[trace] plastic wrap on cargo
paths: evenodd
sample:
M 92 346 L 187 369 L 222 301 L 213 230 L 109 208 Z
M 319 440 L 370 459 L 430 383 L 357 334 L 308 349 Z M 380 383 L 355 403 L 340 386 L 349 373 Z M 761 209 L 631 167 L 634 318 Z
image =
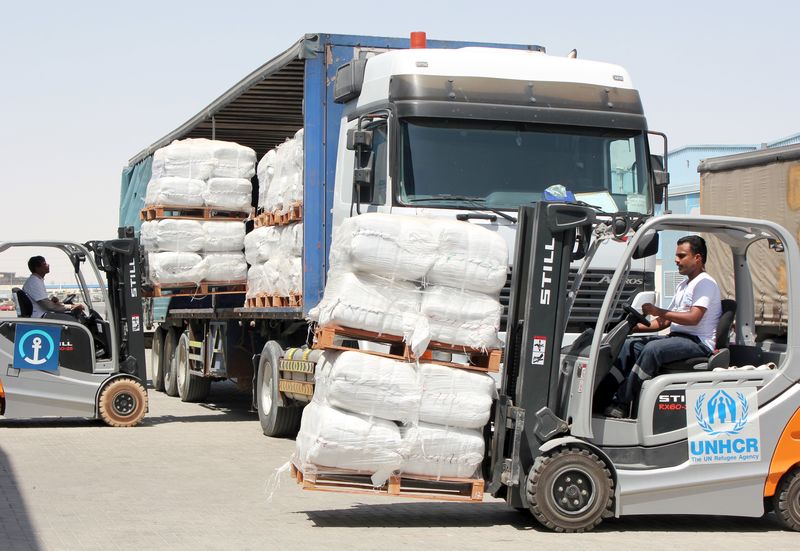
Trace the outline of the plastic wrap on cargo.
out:
M 205 238 L 202 223 L 194 220 L 174 219 L 163 219 L 158 222 L 155 231 L 156 243 L 159 251 L 186 252 L 197 252 L 203 249 L 205 242 Z
M 209 253 L 205 255 L 203 259 L 204 267 L 204 279 L 208 281 L 222 282 L 245 281 L 247 278 L 247 264 L 243 253 L 239 252 L 229 252 L 227 253 Z
M 276 149 L 272 149 L 265 154 L 259 162 L 257 166 L 257 174 L 259 185 L 258 207 L 264 208 L 265 204 L 267 191 L 274 175 L 274 164 L 277 153 Z
M 374 274 L 393 279 L 411 281 L 422 280 L 436 262 L 437 244 L 435 235 L 431 230 L 431 219 L 378 213 L 369 213 L 345 219 L 334 231 L 330 256 L 332 268 L 343 271 L 354 271 Z
M 313 465 L 322 470 L 326 467 L 356 470 L 373 474 L 372 481 L 375 485 L 381 485 L 386 481 L 392 472 L 400 468 L 402 461 L 400 451 L 402 443 L 399 429 L 393 422 L 373 417 L 364 416 L 344 411 L 312 401 L 304 408 L 299 432 L 297 436 L 294 461 L 302 470 L 307 471 Z
M 261 187 L 259 191 L 259 206 L 269 211 L 287 212 L 292 205 L 303 201 L 303 131 L 301 128 L 295 135 L 264 156 L 259 164 L 259 180 Z
M 245 236 L 244 242 L 246 255 L 248 263 L 252 265 L 262 264 L 271 258 L 278 255 L 281 239 L 281 234 L 278 226 L 264 226 L 256 228 Z
M 404 423 L 415 422 L 420 403 L 421 387 L 415 364 L 354 351 L 348 352 L 325 352 L 317 363 L 315 378 L 315 399 L 347 411 Z
M 499 348 L 503 345 L 498 336 L 503 305 L 494 297 L 473 291 L 456 289 L 439 285 L 430 285 L 422 291 L 421 313 L 428 318 L 431 340 L 479 349 Z
M 289 294 L 303 294 L 303 269 L 302 258 L 298 257 L 291 257 L 289 260 L 290 267 L 289 276 Z
M 157 227 L 158 221 L 145 221 L 141 223 L 139 238 L 140 246 L 146 250 L 153 252 L 158 250 L 157 241 Z
M 438 253 L 426 279 L 430 283 L 471 290 L 488 294 L 498 294 L 505 284 L 508 268 L 508 252 L 505 240 L 497 233 L 467 222 L 439 219 L 434 222 L 432 227 L 438 246 Z
M 168 146 L 158 149 L 153 155 L 152 173 L 154 177 L 169 176 L 177 176 L 205 180 L 213 176 L 231 178 L 242 178 L 251 179 L 255 172 L 255 152 L 250 148 L 231 142 L 200 138 L 179 140 L 174 141 Z
M 163 205 L 177 207 L 196 207 L 203 206 L 204 202 L 202 195 L 205 188 L 204 180 L 170 176 L 157 178 L 153 177 L 148 183 L 145 199 L 145 206 L 152 206 Z
M 149 254 L 150 280 L 154 283 L 162 284 L 175 283 L 200 283 L 206 276 L 206 265 L 200 255 L 196 253 L 180 252 L 159 252 Z
M 293 265 L 290 259 L 283 257 L 269 259 L 263 266 L 264 277 L 266 292 L 272 294 L 283 297 L 287 296 L 292 292 L 292 288 L 296 286 L 293 275 Z
M 247 277 L 246 298 L 252 298 L 256 296 L 260 293 L 266 293 L 266 280 L 264 274 L 264 268 L 263 264 L 258 264 L 250 267 L 247 273 Z
M 462 478 L 474 476 L 483 459 L 484 451 L 484 439 L 481 430 L 448 427 L 421 422 L 415 425 L 401 427 L 403 443 L 403 461 L 401 469 L 403 473 L 439 477 L 457 477 Z
M 419 420 L 434 424 L 476 429 L 484 427 L 489 420 L 492 403 L 497 393 L 494 379 L 486 374 L 434 364 L 423 363 L 418 366 L 422 389 L 422 395 L 418 414 Z
M 318 305 L 309 312 L 309 316 L 321 325 L 338 325 L 390 335 L 402 336 L 408 339 L 424 321 L 420 314 L 421 293 L 414 284 L 403 281 L 393 281 L 379 276 L 346 272 L 334 272 L 329 275 L 323 298 Z
M 280 230 L 280 254 L 293 257 L 299 257 L 302 255 L 303 245 L 303 223 L 295 223 L 286 226 L 282 226 Z
M 246 228 L 244 222 L 231 221 L 229 222 L 219 222 L 211 221 L 202 223 L 204 239 L 203 251 L 208 252 L 234 252 L 241 251 L 244 247 L 245 234 Z
M 249 179 L 239 178 L 231 178 L 215 177 L 209 179 L 202 195 L 206 206 L 237 211 L 249 211 L 251 206 L 252 196 L 252 184 Z

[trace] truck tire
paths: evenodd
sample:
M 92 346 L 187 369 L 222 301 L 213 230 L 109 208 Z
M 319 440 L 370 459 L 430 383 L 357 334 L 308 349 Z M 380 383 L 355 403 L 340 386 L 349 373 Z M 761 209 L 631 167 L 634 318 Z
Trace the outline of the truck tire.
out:
M 164 339 L 164 351 L 162 360 L 164 367 L 163 377 L 164 381 L 164 391 L 168 396 L 178 396 L 176 365 L 174 360 L 178 341 L 180 334 L 175 328 L 170 328 L 165 332 Z
M 285 407 L 279 405 L 279 395 L 277 382 L 278 376 L 278 361 L 284 351 L 276 341 L 268 341 L 262 351 L 258 369 L 256 394 L 256 399 L 259 419 L 264 435 L 272 437 L 294 437 L 299 429 L 302 407 L 298 406 Z
M 189 349 L 189 336 L 188 332 L 184 332 L 179 339 L 175 353 L 174 361 L 176 366 L 176 378 L 178 394 L 182 402 L 196 402 L 203 401 L 207 396 L 210 389 L 211 379 L 199 376 L 191 372 L 190 368 Z
M 573 447 L 558 449 L 537 458 L 528 475 L 526 486 L 526 495 L 530 510 L 536 519 L 546 527 L 558 532 L 582 532 L 591 530 L 605 518 L 613 516 L 613 494 L 614 482 L 607 466 L 599 457 L 587 449 Z
M 164 331 L 160 328 L 156 328 L 153 333 L 150 358 L 151 376 L 151 385 L 154 390 L 159 391 L 164 391 Z
M 101 391 L 98 400 L 98 410 L 100 419 L 108 425 L 116 427 L 132 427 L 138 425 L 144 417 L 147 410 L 148 399 L 145 387 L 136 380 L 126 377 L 116 379 L 107 384 Z
M 784 527 L 790 530 L 800 531 L 800 468 L 796 468 L 784 476 L 777 488 L 772 500 L 773 508 L 779 520 Z

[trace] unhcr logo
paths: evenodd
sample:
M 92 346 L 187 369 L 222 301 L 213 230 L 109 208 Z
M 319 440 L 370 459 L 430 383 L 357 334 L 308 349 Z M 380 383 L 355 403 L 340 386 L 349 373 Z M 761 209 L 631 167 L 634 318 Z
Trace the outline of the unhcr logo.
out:
M 706 397 L 705 393 L 700 395 L 696 403 L 694 410 L 698 425 L 707 433 L 712 436 L 720 434 L 734 435 L 740 433 L 747 423 L 749 407 L 746 399 L 743 393 L 737 392 L 738 402 L 725 391 L 719 389 L 707 402 L 707 418 L 703 414 L 703 403 Z
M 760 457 L 760 437 L 757 419 L 753 417 L 757 411 L 756 388 L 733 391 L 719 390 L 705 392 L 699 391 L 691 391 L 691 397 L 687 392 L 687 401 L 691 400 L 693 404 L 688 411 L 693 413 L 696 423 L 689 423 L 689 450 L 692 461 L 696 463 L 709 463 L 759 461 Z

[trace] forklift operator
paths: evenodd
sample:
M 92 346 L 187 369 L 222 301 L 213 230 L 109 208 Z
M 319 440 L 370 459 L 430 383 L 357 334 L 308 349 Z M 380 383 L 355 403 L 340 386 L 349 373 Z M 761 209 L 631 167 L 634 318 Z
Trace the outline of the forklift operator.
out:
M 31 301 L 32 309 L 31 318 L 39 318 L 48 313 L 58 314 L 65 316 L 69 313 L 73 313 L 77 314 L 84 308 L 80 304 L 72 306 L 68 306 L 61 303 L 56 298 L 50 298 L 47 293 L 44 282 L 44 277 L 49 273 L 50 269 L 44 257 L 40 256 L 33 256 L 28 261 L 28 267 L 31 274 L 24 284 L 22 289 Z M 74 320 L 74 315 L 68 318 Z M 57 315 L 50 317 L 61 317 Z
M 707 249 L 703 238 L 693 235 L 680 238 L 677 242 L 675 260 L 679 273 L 687 277 L 677 287 L 672 301 L 668 309 L 663 309 L 649 303 L 643 305 L 642 312 L 654 318 L 649 325 L 637 324 L 632 332 L 655 332 L 669 327 L 670 331 L 667 335 L 639 337 L 628 337 L 610 373 L 619 385 L 614 402 L 604 411 L 607 417 L 624 418 L 629 416 L 632 404 L 638 396 L 644 382 L 656 376 L 661 365 L 694 357 L 710 355 L 714 348 L 717 324 L 721 314 L 720 290 L 715 280 L 705 272 Z

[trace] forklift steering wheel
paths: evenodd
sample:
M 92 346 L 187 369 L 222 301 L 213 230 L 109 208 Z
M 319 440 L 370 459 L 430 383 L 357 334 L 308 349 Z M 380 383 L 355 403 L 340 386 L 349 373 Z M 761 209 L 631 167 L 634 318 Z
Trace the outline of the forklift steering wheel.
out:
M 77 298 L 77 294 L 72 293 L 74 294 L 70 294 L 61 302 L 64 304 L 73 304 L 74 300 Z
M 646 316 L 640 312 L 636 310 L 630 305 L 627 304 L 622 306 L 623 310 L 629 315 L 632 320 L 638 323 L 649 326 L 650 322 Z

